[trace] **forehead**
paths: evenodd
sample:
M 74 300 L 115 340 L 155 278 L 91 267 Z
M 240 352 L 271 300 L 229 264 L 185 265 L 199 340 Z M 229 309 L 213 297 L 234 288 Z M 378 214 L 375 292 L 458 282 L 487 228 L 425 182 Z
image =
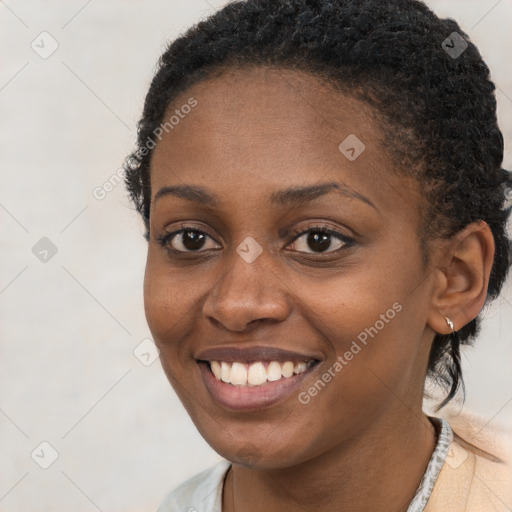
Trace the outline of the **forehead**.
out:
M 345 135 L 363 132 L 367 142 L 376 143 L 382 137 L 372 119 L 376 115 L 367 105 L 340 93 L 318 78 L 305 72 L 279 68 L 249 67 L 241 69 L 228 69 L 191 87 L 172 102 L 163 120 L 167 119 L 192 97 L 199 103 L 192 113 L 172 130 L 176 144 L 201 142 L 201 147 L 210 151 L 216 147 L 217 140 L 222 143 L 224 151 L 245 151 L 266 145 L 266 153 L 280 149 L 291 158 L 295 155 L 329 153 L 333 150 L 338 150 L 338 144 L 331 145 Z M 201 125 L 202 130 L 196 131 L 197 125 Z
M 366 104 L 335 89 L 325 82 L 306 72 L 279 68 L 252 67 L 244 69 L 230 69 L 193 85 L 173 101 L 164 117 L 164 122 L 172 116 L 181 113 L 179 122 L 164 135 L 153 152 L 151 178 L 153 197 L 159 187 L 179 182 L 208 183 L 219 189 L 237 184 L 239 193 L 255 194 L 259 191 L 268 195 L 269 190 L 285 183 L 306 184 L 338 178 L 342 182 L 349 181 L 353 188 L 372 193 L 377 201 L 396 201 L 397 194 L 409 204 L 411 199 L 410 188 L 414 189 L 416 184 L 393 171 L 392 159 L 383 143 L 384 135 L 376 121 L 376 112 Z M 186 115 L 179 110 L 192 99 L 198 104 Z

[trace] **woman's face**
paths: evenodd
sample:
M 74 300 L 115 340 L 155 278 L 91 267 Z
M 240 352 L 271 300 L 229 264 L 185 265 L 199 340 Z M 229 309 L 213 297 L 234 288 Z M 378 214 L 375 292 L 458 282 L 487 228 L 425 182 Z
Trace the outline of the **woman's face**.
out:
M 224 457 L 238 463 L 263 467 L 289 467 L 333 450 L 351 438 L 392 426 L 406 416 L 420 421 L 424 375 L 433 331 L 426 325 L 434 282 L 424 259 L 419 236 L 421 195 L 416 182 L 393 171 L 390 155 L 368 106 L 332 90 L 309 74 L 288 70 L 253 68 L 240 72 L 229 72 L 192 86 L 174 101 L 164 120 L 177 115 L 154 149 L 151 173 L 152 196 L 149 245 L 144 288 L 146 316 L 168 378 L 204 438 Z M 220 381 L 211 371 L 211 361 L 224 362 Z M 187 229 L 165 239 L 167 233 Z

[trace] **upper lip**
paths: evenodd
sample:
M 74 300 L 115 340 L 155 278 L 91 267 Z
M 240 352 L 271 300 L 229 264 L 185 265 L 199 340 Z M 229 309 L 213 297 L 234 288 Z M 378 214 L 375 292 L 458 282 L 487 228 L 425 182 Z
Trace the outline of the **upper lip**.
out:
M 214 361 L 237 362 L 248 363 L 258 361 L 278 361 L 283 362 L 287 361 L 296 362 L 313 360 L 318 361 L 319 357 L 314 355 L 306 354 L 268 346 L 252 346 L 248 347 L 232 346 L 221 346 L 202 350 L 196 354 L 195 359 L 206 361 Z

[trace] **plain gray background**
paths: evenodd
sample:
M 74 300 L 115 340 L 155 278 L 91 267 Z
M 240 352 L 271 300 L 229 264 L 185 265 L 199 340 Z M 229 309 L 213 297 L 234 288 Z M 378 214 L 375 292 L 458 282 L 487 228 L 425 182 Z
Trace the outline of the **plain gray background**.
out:
M 0 315 L 0 512 L 66 511 L 83 512 L 93 511 L 126 512 L 155 510 L 166 493 L 185 479 L 220 460 L 199 435 L 167 381 L 157 359 L 151 365 L 151 341 L 143 310 L 142 289 L 146 244 L 141 223 L 128 201 L 122 182 L 98 200 L 92 192 L 114 176 L 136 140 L 135 126 L 156 61 L 167 41 L 227 2 L 210 0 L 156 1 L 118 0 L 27 1 L 0 0 L 0 77 L 1 145 L 0 220 L 1 224 Z M 509 280 L 500 299 L 485 313 L 484 329 L 476 347 L 463 352 L 467 389 L 466 410 L 481 415 L 494 425 L 509 425 L 511 416 L 512 289 Z M 455 17 L 480 49 L 496 83 L 500 123 L 506 142 L 505 167 L 511 169 L 512 79 L 510 75 L 512 0 L 427 1 L 439 15 Z M 51 462 L 54 449 L 59 455 L 47 469 L 40 467 Z

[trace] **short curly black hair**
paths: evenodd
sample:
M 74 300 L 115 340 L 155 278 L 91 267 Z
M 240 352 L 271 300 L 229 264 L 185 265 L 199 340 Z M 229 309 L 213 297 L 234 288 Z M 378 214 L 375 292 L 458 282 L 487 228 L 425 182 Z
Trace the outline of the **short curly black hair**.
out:
M 423 213 L 424 234 L 428 237 L 451 237 L 467 225 L 481 219 L 489 225 L 495 241 L 495 254 L 487 295 L 489 301 L 499 294 L 511 262 L 511 251 L 506 226 L 510 209 L 506 207 L 507 194 L 512 187 L 510 173 L 501 167 L 503 158 L 503 138 L 497 124 L 495 90 L 488 68 L 470 39 L 453 19 L 440 19 L 422 2 L 415 0 L 248 0 L 231 2 L 172 42 L 163 54 L 147 95 L 138 128 L 137 147 L 125 161 L 125 182 L 131 198 L 144 221 L 148 241 L 151 192 L 150 179 L 151 158 L 158 128 L 170 103 L 191 85 L 229 68 L 249 66 L 268 66 L 306 71 L 336 86 L 344 93 L 364 101 L 373 107 L 382 126 L 399 171 L 418 179 L 428 204 Z M 451 335 L 435 335 L 428 363 L 428 375 L 446 388 L 447 394 L 438 409 L 450 401 L 462 384 L 460 344 L 470 344 L 478 332 L 478 317 Z

